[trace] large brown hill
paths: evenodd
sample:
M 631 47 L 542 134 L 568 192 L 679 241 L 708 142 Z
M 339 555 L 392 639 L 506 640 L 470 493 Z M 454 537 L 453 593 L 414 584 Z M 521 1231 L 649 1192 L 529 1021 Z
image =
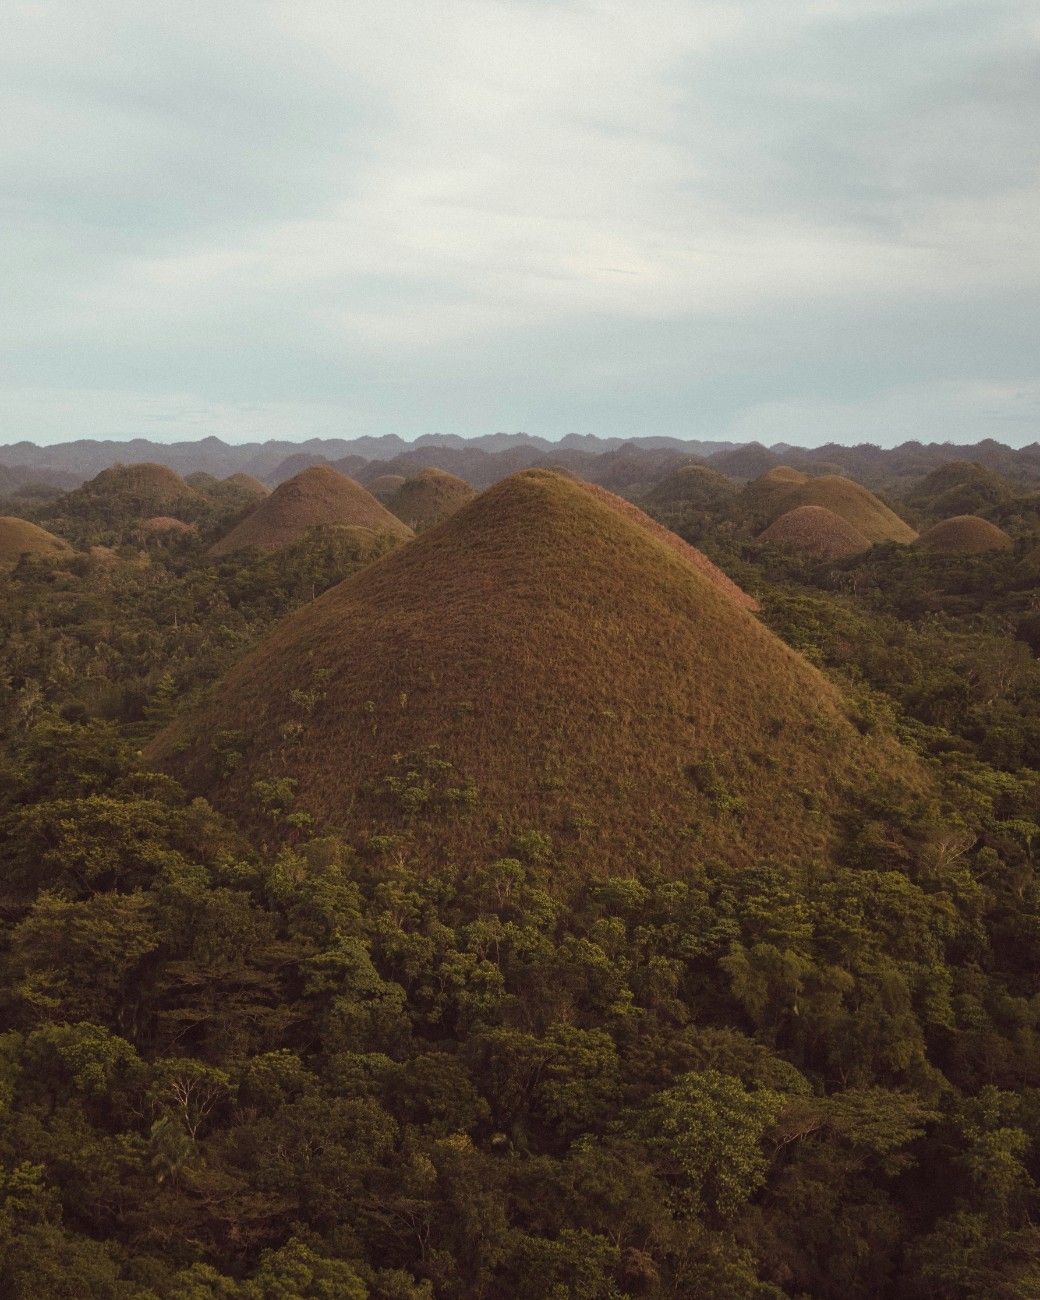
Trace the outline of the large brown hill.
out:
M 465 481 L 452 474 L 435 467 L 430 467 L 403 482 L 386 502 L 387 508 L 413 530 L 420 531 L 451 515 L 474 497 L 476 493 Z
M 951 555 L 965 555 L 978 554 L 994 550 L 1013 550 L 1013 542 L 1008 534 L 988 521 L 977 516 L 962 515 L 940 521 L 921 535 L 917 544 L 921 549 L 934 554 Z
M 0 517 L 0 566 L 8 568 L 16 564 L 22 555 L 43 558 L 70 552 L 71 548 L 61 539 L 30 521 L 16 517 Z
M 704 857 L 738 864 L 766 855 L 823 849 L 833 830 L 832 814 L 846 807 L 845 787 L 867 779 L 920 783 L 913 760 L 891 742 L 859 734 L 833 685 L 764 626 L 681 547 L 670 544 L 639 511 L 604 492 L 547 471 L 527 471 L 501 482 L 442 523 L 292 614 L 214 688 L 207 703 L 167 728 L 152 746 L 150 757 L 244 821 L 261 824 L 296 781 L 293 811 L 382 851 L 420 851 L 432 870 L 443 860 L 482 861 L 509 852 L 555 852 L 560 862 L 607 873 L 654 867 L 672 871 Z
M 279 550 L 299 542 L 313 527 L 341 525 L 364 528 L 402 538 L 411 537 L 411 530 L 391 513 L 362 486 L 330 466 L 322 464 L 309 468 L 280 485 L 210 549 L 211 556 L 221 556 L 249 548 L 265 551 Z
M 761 522 L 770 523 L 782 514 L 802 506 L 819 506 L 831 511 L 853 526 L 871 543 L 890 541 L 909 543 L 917 537 L 916 532 L 868 489 L 850 479 L 836 475 L 809 476 L 789 467 L 780 465 L 747 486 L 742 496 L 742 507 Z
M 870 543 L 864 534 L 842 517 L 821 506 L 808 505 L 798 507 L 781 515 L 760 534 L 759 540 L 792 549 L 803 551 L 823 559 L 836 559 L 869 550 Z

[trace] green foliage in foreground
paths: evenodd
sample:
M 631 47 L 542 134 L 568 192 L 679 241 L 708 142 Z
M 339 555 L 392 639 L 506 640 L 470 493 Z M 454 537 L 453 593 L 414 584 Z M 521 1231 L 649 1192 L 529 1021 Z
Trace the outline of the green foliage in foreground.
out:
M 0 795 L 0 1294 L 13 1297 L 278 1300 L 305 1297 L 609 1300 L 682 1296 L 1028 1300 L 1040 1284 L 1040 903 L 1035 662 L 1008 632 L 1025 596 L 1005 569 L 1003 586 L 977 561 L 957 579 L 883 555 L 827 571 L 744 557 L 774 626 L 849 684 L 862 727 L 890 721 L 932 764 L 943 793 L 941 817 L 869 802 L 852 809 L 829 861 L 761 860 L 736 875 L 692 856 L 680 878 L 562 879 L 545 836 L 519 837 L 514 854 L 465 875 L 443 863 L 401 860 L 390 836 L 365 856 L 335 838 L 304 838 L 285 848 L 247 843 L 206 804 L 138 765 L 139 740 L 292 605 L 333 580 L 339 559 L 318 548 L 307 565 L 203 564 L 189 542 L 154 549 L 148 568 L 23 566 L 4 585 L 4 779 Z

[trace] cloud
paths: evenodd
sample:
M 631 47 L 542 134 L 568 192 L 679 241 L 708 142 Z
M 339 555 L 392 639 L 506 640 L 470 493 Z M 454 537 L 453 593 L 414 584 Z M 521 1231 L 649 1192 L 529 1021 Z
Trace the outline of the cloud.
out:
M 891 442 L 941 423 L 971 436 L 1038 436 L 1014 394 L 1033 391 L 1040 277 L 1039 31 L 1020 4 L 940 0 L 722 3 L 518 0 L 377 3 L 101 0 L 88 6 L 42 0 L 12 5 L 0 59 L 0 168 L 7 250 L 0 279 L 0 440 L 159 430 L 166 436 L 395 432 L 582 431 L 764 437 L 817 442 L 837 427 Z

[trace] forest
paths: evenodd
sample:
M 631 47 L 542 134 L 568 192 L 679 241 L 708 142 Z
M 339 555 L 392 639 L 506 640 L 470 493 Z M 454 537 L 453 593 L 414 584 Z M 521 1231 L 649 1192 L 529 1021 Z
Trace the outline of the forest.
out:
M 717 841 L 750 842 L 747 784 L 759 770 L 789 785 L 784 747 L 690 762 L 691 801 L 715 838 L 691 835 L 678 867 L 646 855 L 605 869 L 576 794 L 569 838 L 532 821 L 454 859 L 432 849 L 442 819 L 500 813 L 488 781 L 409 754 L 380 787 L 378 828 L 358 835 L 307 805 L 296 735 L 329 708 L 330 677 L 288 682 L 285 774 L 257 767 L 239 730 L 208 728 L 213 794 L 154 755 L 163 729 L 213 698 L 259 645 L 369 572 L 402 574 L 408 550 L 475 536 L 482 497 L 410 541 L 349 527 L 308 526 L 291 546 L 209 552 L 256 504 L 200 483 L 178 512 L 187 526 L 142 531 L 140 501 L 47 493 L 5 507 L 55 533 L 65 550 L 13 557 L 0 574 L 0 1020 L 0 1295 L 21 1298 L 486 1300 L 625 1300 L 712 1296 L 724 1300 L 1031 1300 L 1040 1293 L 1040 605 L 1031 491 L 985 491 L 980 470 L 964 504 L 1007 532 L 1007 546 L 954 555 L 886 539 L 831 558 L 761 540 L 764 492 L 700 476 L 698 491 L 632 493 L 652 517 L 706 555 L 760 608 L 738 614 L 771 630 L 843 704 L 858 736 L 918 774 L 904 782 L 866 783 L 825 807 L 818 789 L 797 789 L 802 819 L 827 826 L 825 850 L 786 835 L 732 867 Z M 945 479 L 884 507 L 913 537 L 948 515 Z M 578 569 L 589 573 L 585 536 L 566 514 Z M 683 556 L 661 558 L 663 599 Z M 610 545 L 637 551 L 623 521 Z M 630 658 L 667 654 L 638 641 Z M 431 592 L 431 619 L 453 596 Z M 226 790 L 249 794 L 242 816 Z

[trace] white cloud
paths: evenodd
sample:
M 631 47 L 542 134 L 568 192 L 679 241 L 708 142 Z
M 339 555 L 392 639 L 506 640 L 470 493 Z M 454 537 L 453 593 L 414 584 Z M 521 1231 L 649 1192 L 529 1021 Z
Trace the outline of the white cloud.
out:
M 168 436 L 247 426 L 259 407 L 302 438 L 341 420 L 336 432 L 517 427 L 558 434 L 593 420 L 602 432 L 718 432 L 802 412 L 807 441 L 824 436 L 828 409 L 885 438 L 891 392 L 918 394 L 897 409 L 923 421 L 937 393 L 1003 391 L 1036 377 L 1031 341 L 1014 330 L 1040 302 L 1040 145 L 1035 134 L 1037 35 L 1017 3 L 978 3 L 957 11 L 939 0 L 723 3 L 518 0 L 248 3 L 43 2 L 14 5 L 0 62 L 0 179 L 8 198 L 9 254 L 0 273 L 0 341 L 9 357 L 0 385 L 37 395 L 37 412 L 0 400 L 20 425 L 0 438 L 94 431 L 107 405 L 113 432 L 157 412 Z M 939 375 L 933 340 L 896 326 L 901 356 L 888 356 L 878 337 L 900 313 L 938 332 L 956 321 Z M 981 299 L 977 340 L 964 325 Z M 864 365 L 851 375 L 848 354 L 858 344 Z M 70 403 L 45 394 L 90 394 Z

